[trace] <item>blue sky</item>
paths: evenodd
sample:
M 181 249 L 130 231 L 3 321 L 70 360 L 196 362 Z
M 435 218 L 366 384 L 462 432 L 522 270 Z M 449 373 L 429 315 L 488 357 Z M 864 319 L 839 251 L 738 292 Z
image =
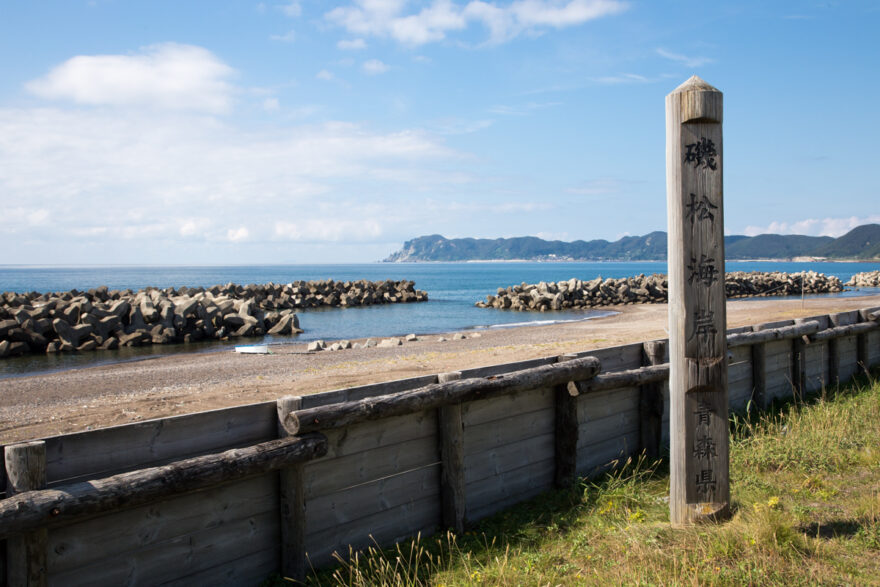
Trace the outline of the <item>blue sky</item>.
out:
M 0 264 L 189 264 L 367 262 L 380 259 L 412 237 L 436 233 L 451 237 L 505 237 L 529 235 L 568 240 L 637 235 L 666 228 L 664 96 L 694 73 L 725 92 L 725 221 L 728 234 L 771 232 L 838 235 L 861 223 L 880 222 L 880 176 L 877 172 L 880 78 L 880 2 L 736 2 L 577 0 L 352 0 L 344 2 L 149 2 L 97 1 L 0 2 Z

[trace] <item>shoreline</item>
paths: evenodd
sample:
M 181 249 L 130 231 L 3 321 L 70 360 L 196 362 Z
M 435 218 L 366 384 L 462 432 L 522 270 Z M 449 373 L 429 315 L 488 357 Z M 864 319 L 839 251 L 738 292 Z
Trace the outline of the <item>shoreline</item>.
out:
M 18 441 L 141 421 L 156 418 L 277 399 L 285 395 L 302 395 L 384 381 L 556 355 L 666 337 L 667 304 L 609 306 L 618 313 L 612 316 L 545 325 L 482 329 L 479 336 L 453 341 L 450 333 L 426 335 L 419 341 L 391 347 L 305 353 L 306 343 L 280 345 L 273 355 L 249 355 L 232 352 L 199 352 L 157 357 L 149 361 L 141 360 L 0 380 L 0 442 Z M 800 300 L 732 300 L 728 302 L 728 328 L 758 323 L 869 307 L 880 306 L 880 295 Z M 436 342 L 441 335 L 451 340 Z

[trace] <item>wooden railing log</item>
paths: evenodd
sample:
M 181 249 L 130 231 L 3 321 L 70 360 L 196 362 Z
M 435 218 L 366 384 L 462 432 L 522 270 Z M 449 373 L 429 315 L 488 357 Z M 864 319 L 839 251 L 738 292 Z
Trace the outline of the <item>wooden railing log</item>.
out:
M 669 363 L 649 366 L 628 370 L 599 374 L 581 386 L 581 393 L 590 393 L 625 387 L 634 387 L 667 380 L 669 375 Z
M 870 322 L 862 322 L 843 326 L 838 326 L 822 330 L 811 334 L 809 338 L 811 342 L 817 342 L 845 336 L 856 335 L 868 332 L 875 329 L 880 328 L 880 323 Z
M 490 398 L 503 394 L 565 384 L 570 381 L 582 381 L 594 377 L 601 368 L 600 361 L 594 357 L 585 357 L 565 362 L 552 364 L 485 378 L 472 378 L 429 385 L 418 389 L 364 399 L 358 401 L 327 405 L 293 412 L 285 419 L 285 428 L 290 434 L 295 434 L 339 428 L 360 422 L 407 414 L 428 409 L 433 409 L 456 402 Z
M 727 336 L 727 344 L 728 348 L 746 345 L 752 345 L 771 341 L 788 339 L 812 334 L 818 332 L 821 327 L 820 323 L 816 321 L 807 321 L 800 324 L 750 332 L 732 334 Z
M 72 521 L 80 517 L 139 505 L 172 495 L 178 495 L 215 486 L 230 481 L 256 475 L 322 456 L 327 453 L 327 438 L 320 434 L 312 434 L 301 437 L 288 437 L 228 451 L 181 460 L 165 465 L 128 472 L 101 479 L 75 483 L 57 488 L 24 492 L 0 501 L 0 539 L 48 524 Z

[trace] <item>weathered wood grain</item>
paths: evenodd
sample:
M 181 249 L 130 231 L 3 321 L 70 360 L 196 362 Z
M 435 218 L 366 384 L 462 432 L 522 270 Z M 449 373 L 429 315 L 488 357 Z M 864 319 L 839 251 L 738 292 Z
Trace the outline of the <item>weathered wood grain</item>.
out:
M 664 383 L 668 378 L 668 370 L 662 380 L 642 384 L 640 388 L 639 405 L 639 451 L 644 453 L 650 460 L 659 458 L 662 438 L 663 394 Z M 651 341 L 643 344 L 643 362 L 645 366 L 657 367 L 665 364 L 667 349 L 667 341 Z
M 555 467 L 554 482 L 557 487 L 567 487 L 572 485 L 576 479 L 577 446 L 578 440 L 578 403 L 577 398 L 578 390 L 577 385 L 570 382 L 563 385 L 559 385 L 554 388 L 554 411 L 555 415 L 554 430 L 554 452 L 556 465 Z M 561 355 L 557 360 L 561 362 L 577 359 L 576 354 Z
M 507 504 L 525 500 L 553 487 L 553 481 L 555 469 L 555 462 L 552 457 L 541 461 L 528 463 L 518 468 L 506 470 L 496 475 L 479 480 L 467 485 L 468 497 L 468 510 L 470 518 L 475 521 L 501 510 Z
M 411 501 L 414 497 L 419 499 L 433 497 L 439 504 L 440 498 L 440 467 L 438 463 L 352 486 L 342 490 L 313 498 L 308 501 L 308 512 L 306 528 L 306 535 L 311 535 L 333 528 L 339 528 L 342 532 L 345 525 L 359 524 L 362 519 L 394 508 Z
M 304 480 L 304 469 L 302 463 L 296 463 L 279 469 L 279 510 L 281 535 L 280 554 L 282 575 L 296 581 L 305 581 L 307 569 L 305 557 L 305 530 L 306 518 Z M 277 428 L 279 437 L 284 438 L 288 435 L 282 424 L 288 414 L 302 407 L 302 398 L 298 396 L 286 396 L 277 400 Z
M 464 430 L 461 401 L 438 408 L 438 435 L 441 465 L 440 484 L 443 516 L 442 525 L 462 534 L 466 523 L 466 499 L 464 475 Z M 461 372 L 451 372 L 438 375 L 438 383 L 462 379 Z
M 745 345 L 752 345 L 788 339 L 813 334 L 819 331 L 821 327 L 820 322 L 813 320 L 809 320 L 799 324 L 784 326 L 763 330 L 734 334 L 727 336 L 727 343 L 729 348 Z
M 392 445 L 382 446 L 367 452 L 362 452 L 334 459 L 324 459 L 306 463 L 304 470 L 304 491 L 307 500 L 385 477 L 433 464 L 439 464 L 439 455 L 437 449 L 436 433 L 434 436 L 411 440 Z
M 47 552 L 48 548 L 48 532 L 46 527 L 32 527 L 25 533 L 8 537 L 6 545 L 6 583 L 12 587 L 43 586 L 48 584 Z M 4 458 L 7 484 L 6 489 L 7 500 L 0 502 L 4 504 L 30 492 L 45 488 L 47 483 L 46 448 L 44 441 L 32 441 L 6 446 L 4 450 Z
M 125 558 L 140 550 L 206 531 L 223 532 L 233 523 L 259 515 L 277 513 L 279 495 L 276 478 L 270 473 L 253 477 L 205 490 L 167 499 L 120 511 L 110 512 L 81 521 L 53 528 L 49 536 L 48 563 L 51 574 L 64 573 L 80 568 L 100 564 L 102 560 Z
M 514 470 L 529 464 L 543 461 L 554 458 L 555 436 L 552 432 L 520 440 L 468 456 L 465 461 L 464 480 L 466 484 L 472 484 L 507 471 Z
M 375 397 L 353 402 L 325 406 L 293 412 L 285 423 L 285 428 L 292 434 L 343 427 L 354 423 L 410 413 L 427 409 L 432 409 L 458 401 L 468 401 L 574 381 L 586 380 L 594 376 L 600 369 L 600 362 L 592 357 L 537 367 L 491 378 L 478 378 L 433 384 L 416 390 Z
M 102 477 L 139 468 L 150 467 L 210 452 L 217 452 L 236 447 L 247 446 L 276 438 L 275 402 L 260 403 L 165 418 L 47 438 L 47 473 L 50 487 L 88 478 Z
M 360 519 L 357 523 L 347 525 L 340 528 L 329 528 L 307 536 L 307 557 L 311 565 L 317 567 L 324 566 L 333 561 L 332 553 L 337 552 L 344 561 L 348 559 L 349 547 L 355 551 L 378 544 L 389 545 L 417 534 L 428 536 L 434 533 L 439 527 L 438 523 L 442 516 L 440 501 L 435 494 L 425 499 L 415 494 L 410 501 L 387 510 L 380 511 Z
M 477 426 L 465 426 L 464 451 L 465 458 L 521 440 L 545 434 L 553 434 L 555 418 L 555 412 L 551 407 L 535 411 L 516 415 L 504 420 Z
M 545 387 L 512 394 L 506 394 L 488 399 L 479 400 L 462 403 L 462 412 L 463 424 L 465 428 L 474 428 L 493 423 L 498 427 L 506 426 L 502 421 L 524 414 L 553 408 L 554 402 L 553 388 Z
M 677 525 L 726 516 L 729 512 L 727 347 L 724 249 L 723 186 L 722 93 L 694 75 L 666 97 L 668 252 L 669 276 L 669 315 L 671 430 L 670 463 L 670 521 Z M 731 337 L 753 337 L 759 334 L 751 333 Z
M 172 495 L 187 493 L 237 479 L 259 474 L 322 455 L 326 449 L 326 438 L 318 433 L 302 437 L 281 439 L 258 444 L 251 447 L 182 460 L 168 465 L 138 470 L 92 481 L 75 483 L 57 488 L 26 492 L 0 501 L 0 536 L 4 537 L 50 523 L 68 522 L 82 516 L 130 507 Z
M 193 534 L 178 537 L 129 552 L 122 556 L 102 558 L 94 564 L 54 574 L 51 583 L 70 587 L 104 585 L 160 585 L 187 575 L 192 575 L 220 567 L 226 567 L 241 556 L 257 555 L 277 569 L 280 562 L 277 545 L 280 538 L 277 512 L 273 511 L 234 521 L 220 531 L 212 528 Z

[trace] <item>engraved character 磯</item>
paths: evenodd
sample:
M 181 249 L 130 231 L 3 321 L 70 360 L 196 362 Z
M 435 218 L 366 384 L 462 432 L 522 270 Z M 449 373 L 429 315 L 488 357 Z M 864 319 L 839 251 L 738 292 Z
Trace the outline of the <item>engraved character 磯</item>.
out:
M 702 137 L 698 142 L 686 145 L 685 163 L 693 163 L 695 168 L 701 167 L 716 170 L 717 166 L 716 162 L 717 152 L 713 141 Z

